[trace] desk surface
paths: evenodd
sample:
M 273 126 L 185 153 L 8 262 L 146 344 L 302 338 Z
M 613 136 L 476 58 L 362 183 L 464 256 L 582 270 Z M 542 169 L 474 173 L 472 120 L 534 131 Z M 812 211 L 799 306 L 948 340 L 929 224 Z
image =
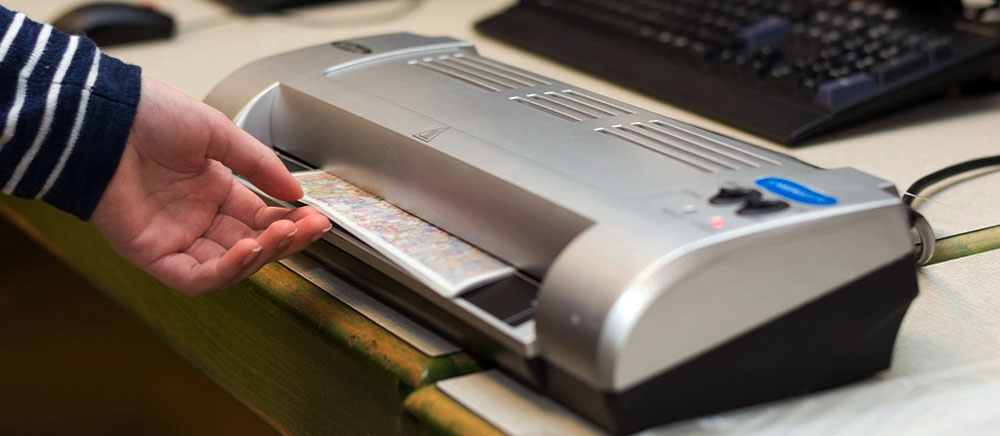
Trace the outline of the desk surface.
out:
M 370 34 L 403 31 L 432 35 L 448 35 L 475 42 L 481 54 L 569 82 L 659 113 L 790 154 L 811 163 L 825 167 L 851 166 L 887 179 L 904 188 L 924 174 L 955 162 L 997 153 L 1000 142 L 1000 95 L 937 101 L 903 110 L 831 136 L 822 137 L 803 148 L 789 149 L 527 53 L 477 34 L 471 23 L 506 6 L 513 0 L 375 0 L 364 2 L 343 2 L 310 8 L 289 15 L 244 17 L 231 15 L 215 3 L 202 0 L 177 0 L 160 4 L 177 18 L 180 32 L 176 39 L 115 48 L 107 52 L 144 67 L 144 73 L 196 97 L 203 97 L 224 76 L 253 59 L 301 47 Z M 920 274 L 921 294 L 904 322 L 892 368 L 870 383 L 925 379 L 936 374 L 983 367 L 1000 361 L 1000 274 L 997 253 L 974 256 L 925 268 Z M 1000 201 L 983 195 L 1000 185 L 1000 172 L 995 172 L 937 188 L 933 200 L 919 206 L 940 234 L 951 234 L 996 223 L 1000 214 Z M 742 418 L 758 423 L 753 431 L 768 432 L 767 422 L 777 426 L 797 422 L 791 410 L 810 410 L 810 415 L 840 416 L 834 411 L 814 411 L 809 405 L 826 404 L 808 397 L 778 415 L 751 411 Z M 38 20 L 50 20 L 76 2 L 69 0 L 32 1 L 10 0 L 4 6 L 23 11 Z M 876 431 L 892 417 L 870 414 L 865 418 Z M 1000 386 L 986 384 L 986 392 L 1000 397 Z M 875 388 L 871 402 L 887 395 Z M 951 423 L 972 422 L 968 416 L 958 417 Z
M 252 60 L 298 48 L 366 35 L 404 31 L 428 35 L 445 35 L 472 41 L 483 55 L 566 81 L 686 122 L 767 147 L 777 149 L 816 165 L 830 168 L 851 166 L 894 182 L 902 189 L 923 175 L 953 163 L 995 153 L 1000 136 L 1000 123 L 994 122 L 1000 110 L 1000 94 L 932 102 L 907 109 L 811 142 L 808 146 L 790 149 L 539 57 L 478 34 L 471 26 L 474 22 L 511 4 L 515 0 L 377 0 L 342 2 L 308 8 L 287 15 L 235 16 L 216 3 L 205 0 L 176 0 L 159 3 L 161 8 L 176 17 L 180 34 L 174 39 L 112 48 L 106 52 L 143 67 L 144 73 L 200 99 L 228 74 Z M 1000 213 L 1000 202 L 980 202 L 979 194 L 1000 183 L 1000 173 L 937 189 L 934 202 L 920 206 L 940 234 L 951 234 L 995 223 Z M 73 0 L 11 0 L 4 3 L 6 7 L 23 11 L 36 20 L 51 20 L 79 1 Z

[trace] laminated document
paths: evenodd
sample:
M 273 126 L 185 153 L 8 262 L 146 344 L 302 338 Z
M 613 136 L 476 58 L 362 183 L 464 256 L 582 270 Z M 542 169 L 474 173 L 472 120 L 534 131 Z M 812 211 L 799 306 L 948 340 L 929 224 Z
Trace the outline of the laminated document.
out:
M 292 173 L 301 185 L 305 194 L 301 201 L 316 208 L 333 221 L 341 226 L 435 290 L 449 296 L 456 296 L 465 291 L 513 274 L 515 269 L 491 255 L 372 194 L 332 174 L 322 171 L 305 171 Z

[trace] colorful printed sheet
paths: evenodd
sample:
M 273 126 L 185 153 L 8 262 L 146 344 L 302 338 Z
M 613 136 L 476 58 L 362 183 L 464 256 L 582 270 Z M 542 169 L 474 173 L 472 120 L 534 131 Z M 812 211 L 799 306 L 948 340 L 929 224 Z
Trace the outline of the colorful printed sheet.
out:
M 336 176 L 323 171 L 307 171 L 292 173 L 302 186 L 305 196 L 301 201 L 312 206 L 393 261 L 436 291 L 449 296 L 456 296 L 476 286 L 500 279 L 513 273 L 513 268 L 479 249 Z

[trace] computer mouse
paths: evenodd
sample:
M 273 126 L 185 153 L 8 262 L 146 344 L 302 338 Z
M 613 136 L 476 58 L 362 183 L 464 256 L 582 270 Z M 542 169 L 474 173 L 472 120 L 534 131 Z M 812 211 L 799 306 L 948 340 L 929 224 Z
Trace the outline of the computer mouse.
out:
M 174 20 L 169 16 L 150 7 L 124 3 L 93 3 L 80 6 L 65 13 L 51 23 L 57 29 L 68 34 L 84 35 L 102 47 L 117 44 L 172 37 L 175 27 Z

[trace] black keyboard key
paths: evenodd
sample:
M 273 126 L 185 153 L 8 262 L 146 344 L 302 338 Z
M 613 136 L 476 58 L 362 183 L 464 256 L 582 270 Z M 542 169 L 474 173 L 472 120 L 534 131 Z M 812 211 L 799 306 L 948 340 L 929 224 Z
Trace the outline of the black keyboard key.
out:
M 752 51 L 764 46 L 777 44 L 782 41 L 790 29 L 791 25 L 788 19 L 779 16 L 771 15 L 765 17 L 743 29 L 740 33 L 740 37 L 744 39 L 747 47 Z
M 882 5 L 877 3 L 872 3 L 867 5 L 864 11 L 864 15 L 866 15 L 869 19 L 873 19 L 878 17 L 882 15 L 884 9 Z
M 830 24 L 833 28 L 841 28 L 845 26 L 849 18 L 849 16 L 845 14 L 837 13 L 839 14 L 832 14 Z
M 682 35 L 674 37 L 672 45 L 676 49 L 682 50 L 687 48 L 691 44 L 691 40 L 689 37 Z
M 757 59 L 752 62 L 750 72 L 750 78 L 753 83 L 761 83 L 767 76 L 771 69 L 772 65 L 769 61 L 762 59 Z
M 863 47 L 869 42 L 868 39 L 862 36 L 856 36 L 851 38 L 844 40 L 841 46 L 844 50 L 849 52 L 860 53 L 863 51 Z
M 806 75 L 816 79 L 821 83 L 827 81 L 830 77 L 830 71 L 834 66 L 832 62 L 827 60 L 814 63 L 810 68 L 806 70 Z
M 825 45 L 830 46 L 836 45 L 840 43 L 844 39 L 844 35 L 841 31 L 837 30 L 830 30 L 822 35 L 822 41 Z
M 779 15 L 790 18 L 794 22 L 806 20 L 811 12 L 807 5 L 800 1 L 787 0 L 781 2 L 776 6 L 775 10 Z
M 823 83 L 818 86 L 812 102 L 833 109 L 839 107 L 856 100 L 869 94 L 876 90 L 877 84 L 874 78 L 870 75 L 866 73 L 856 73 L 851 75 Z
M 720 63 L 718 71 L 723 74 L 733 79 L 742 81 L 746 78 L 746 74 L 753 60 L 746 53 L 735 53 L 731 51 L 724 51 L 720 54 L 720 58 L 723 62 Z
M 697 41 L 692 43 L 690 49 L 690 54 L 691 62 L 701 66 L 705 66 L 711 62 L 719 51 L 717 47 L 711 44 L 706 43 L 702 41 Z
M 804 77 L 801 81 L 797 89 L 797 97 L 807 100 L 811 100 L 815 94 L 820 82 L 817 79 L 809 77 Z
M 867 71 L 874 67 L 877 63 L 876 59 L 871 56 L 866 56 L 857 60 L 854 64 L 854 68 L 858 70 Z
M 897 22 L 900 18 L 900 12 L 898 9 L 889 7 L 885 9 L 882 13 L 880 17 L 881 20 L 887 23 L 893 23 Z
M 855 72 L 850 66 L 836 66 L 838 67 L 830 68 L 829 75 L 831 79 L 837 79 L 845 77 L 851 75 Z
M 826 10 L 820 10 L 816 12 L 813 18 L 813 21 L 821 26 L 829 26 L 832 18 L 832 14 Z
M 874 40 L 867 43 L 863 46 L 861 50 L 864 55 L 869 56 L 876 56 L 878 53 L 884 46 L 882 42 L 877 40 Z
M 819 58 L 824 61 L 831 60 L 829 61 L 834 61 L 838 60 L 844 55 L 843 50 L 837 47 L 829 47 L 824 49 L 819 52 Z
M 898 46 L 890 45 L 879 50 L 877 57 L 881 59 L 886 60 L 892 59 L 897 57 L 904 51 Z
M 845 29 L 848 34 L 853 35 L 857 35 L 862 34 L 866 31 L 868 26 L 868 22 L 864 18 L 858 17 L 852 17 L 846 24 Z
M 798 97 L 800 82 L 800 77 L 790 65 L 783 64 L 774 67 L 770 70 L 764 83 L 764 87 L 771 90 L 787 96 Z
M 855 68 L 857 61 L 861 59 L 855 52 L 846 52 L 839 60 L 845 65 L 852 66 L 850 67 Z
M 887 42 L 893 44 L 901 44 L 904 40 L 910 36 L 910 32 L 904 29 L 894 29 L 882 38 Z
M 944 38 L 938 38 L 940 39 L 935 39 L 928 42 L 921 48 L 922 52 L 926 54 L 932 64 L 942 62 L 951 58 L 953 54 L 951 44 L 949 40 Z
M 877 78 L 879 84 L 883 85 L 891 83 L 901 79 L 921 70 L 928 66 L 928 60 L 922 53 L 916 52 L 910 52 L 888 60 L 871 68 L 871 74 Z

